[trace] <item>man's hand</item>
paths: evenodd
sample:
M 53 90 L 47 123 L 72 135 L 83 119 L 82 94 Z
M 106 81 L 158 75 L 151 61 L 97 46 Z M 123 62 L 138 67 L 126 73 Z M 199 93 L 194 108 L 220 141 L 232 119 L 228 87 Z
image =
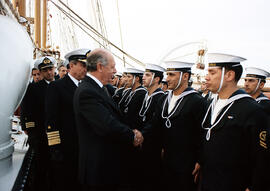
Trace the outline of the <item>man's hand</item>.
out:
M 136 147 L 142 144 L 144 139 L 140 131 L 139 131 L 135 129 L 132 131 L 135 133 L 134 142 L 133 140 L 133 145 Z
M 197 183 L 198 181 L 200 169 L 200 167 L 199 163 L 196 163 L 194 169 L 192 173 L 193 176 L 194 174 L 194 182 Z

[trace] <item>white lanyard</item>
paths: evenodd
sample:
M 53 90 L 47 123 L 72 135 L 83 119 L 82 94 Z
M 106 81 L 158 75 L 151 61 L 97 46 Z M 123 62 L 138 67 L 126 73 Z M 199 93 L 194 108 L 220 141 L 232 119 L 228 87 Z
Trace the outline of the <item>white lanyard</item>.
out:
M 140 88 L 136 89 L 133 93 L 132 90 L 127 97 L 124 102 L 125 103 L 124 106 L 125 107 L 127 108 L 123 111 L 126 113 L 128 112 L 128 106 L 133 97 L 136 93 L 137 91 L 142 90 L 146 91 L 146 89 L 144 88 Z
M 130 88 L 125 89 L 122 93 L 122 97 L 119 102 L 118 104 L 119 106 L 122 102 L 125 96 L 128 92 L 128 91 L 132 89 Z
M 259 87 L 261 80 L 262 79 L 258 79 L 258 81 L 257 85 L 255 89 L 252 93 L 252 94 L 256 94 L 255 93 Z
M 178 97 L 177 102 L 180 98 L 181 99 L 176 106 L 175 106 L 171 112 L 172 113 L 168 113 L 168 116 L 164 116 L 164 113 L 166 102 L 168 102 L 168 106 L 169 106 L 170 100 L 172 96 L 172 91 L 169 91 L 168 95 L 165 100 L 163 104 L 162 112 L 161 115 L 163 119 L 167 119 L 166 120 L 165 124 L 167 128 L 170 128 L 171 127 L 171 123 L 169 118 L 173 115 L 182 101 L 184 97 L 188 95 L 194 93 L 198 93 L 194 90 L 190 90 L 188 91 L 184 91 L 184 92 L 180 94 L 179 99 Z
M 220 83 L 219 88 L 216 93 L 220 93 L 219 92 L 221 89 L 223 85 L 224 77 L 225 71 L 225 67 L 222 67 L 222 73 Z
M 228 105 L 229 105 L 227 109 L 225 110 L 221 116 L 212 126 L 208 128 L 204 128 L 203 125 L 210 110 L 211 107 L 211 117 L 212 117 L 215 104 L 215 103 L 217 100 L 215 99 L 213 100 L 208 108 L 208 109 L 205 115 L 201 125 L 203 129 L 207 130 L 206 139 L 208 141 L 210 140 L 211 134 L 211 130 L 218 124 L 229 109 L 233 104 L 234 102 L 235 101 L 245 97 L 252 97 L 246 94 L 239 94 L 237 95 L 236 95 L 228 99 L 226 104 L 225 104 L 221 110 Z
M 158 94 L 162 94 L 160 93 L 164 94 L 164 92 L 160 90 L 161 91 L 155 92 L 148 98 L 150 99 L 147 99 L 148 95 L 148 94 L 147 92 L 143 101 L 142 106 L 139 112 L 139 116 L 142 117 L 143 117 L 143 121 L 145 121 L 146 117 L 145 115 L 149 108 L 151 104 L 153 96 L 157 95 Z M 143 108 L 146 108 L 143 113 L 142 112 Z
M 124 89 L 124 87 L 120 87 L 122 88 L 117 89 L 112 97 L 113 99 L 117 94 L 117 92 L 123 89 Z
M 184 72 L 180 71 L 180 75 L 177 86 L 173 89 L 175 90 L 180 86 L 182 78 L 183 73 Z

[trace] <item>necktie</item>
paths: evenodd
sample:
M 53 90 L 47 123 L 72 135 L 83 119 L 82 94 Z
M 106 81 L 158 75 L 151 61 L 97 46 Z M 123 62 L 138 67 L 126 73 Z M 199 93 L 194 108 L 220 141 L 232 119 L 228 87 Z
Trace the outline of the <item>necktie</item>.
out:
M 105 92 L 107 96 L 111 97 L 111 95 L 110 95 L 106 86 L 103 86 L 102 88 L 104 92 Z

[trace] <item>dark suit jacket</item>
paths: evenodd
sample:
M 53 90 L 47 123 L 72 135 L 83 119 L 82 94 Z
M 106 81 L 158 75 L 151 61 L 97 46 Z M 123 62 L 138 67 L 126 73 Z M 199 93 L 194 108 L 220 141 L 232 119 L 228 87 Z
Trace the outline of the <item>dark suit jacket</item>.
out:
M 79 179 L 82 184 L 93 185 L 115 185 L 120 184 L 125 176 L 124 171 L 126 158 L 125 154 L 128 147 L 133 142 L 134 134 L 131 129 L 127 126 L 120 122 L 120 112 L 117 106 L 112 100 L 94 80 L 87 76 L 85 78 L 77 89 L 74 96 L 74 109 L 79 141 Z

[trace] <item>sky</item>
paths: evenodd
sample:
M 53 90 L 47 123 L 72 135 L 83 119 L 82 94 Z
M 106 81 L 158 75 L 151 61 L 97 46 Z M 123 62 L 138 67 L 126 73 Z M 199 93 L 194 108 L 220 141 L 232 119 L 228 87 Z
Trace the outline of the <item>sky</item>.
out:
M 266 0 L 165 0 L 118 0 L 123 43 L 123 49 L 131 55 L 144 63 L 159 63 L 161 59 L 171 50 L 176 47 L 191 42 L 204 42 L 207 48 L 208 52 L 216 52 L 232 54 L 247 58 L 247 61 L 242 65 L 247 66 L 256 66 L 268 70 L 270 43 L 270 14 L 269 10 L 270 6 L 270 1 Z M 100 0 L 102 6 L 108 38 L 112 42 L 121 48 L 120 34 L 119 30 L 117 4 L 117 0 Z M 91 8 L 91 2 L 88 0 L 69 0 L 68 2 L 70 7 L 89 23 L 94 25 L 93 20 L 93 12 Z M 98 46 L 86 35 L 79 28 L 75 27 L 74 28 L 79 47 L 83 48 L 88 47 L 92 49 Z M 176 54 L 183 55 L 198 50 L 198 44 L 194 44 L 187 50 L 183 49 L 179 49 Z M 123 65 L 120 60 L 116 59 L 118 68 Z

